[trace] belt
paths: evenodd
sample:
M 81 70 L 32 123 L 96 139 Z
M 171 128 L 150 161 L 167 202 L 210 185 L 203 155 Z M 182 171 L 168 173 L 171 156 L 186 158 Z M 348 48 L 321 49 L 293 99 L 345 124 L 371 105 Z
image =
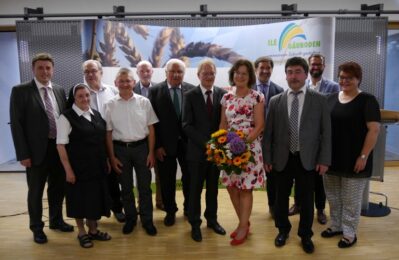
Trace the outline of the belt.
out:
M 130 142 L 126 142 L 115 140 L 113 142 L 114 145 L 117 145 L 127 147 L 136 147 L 140 145 L 145 144 L 147 142 L 147 138 L 145 138 L 143 139 L 138 141 Z
M 290 152 L 290 155 L 294 157 L 299 157 L 300 156 L 300 152 L 298 151 L 294 152 L 295 153 Z

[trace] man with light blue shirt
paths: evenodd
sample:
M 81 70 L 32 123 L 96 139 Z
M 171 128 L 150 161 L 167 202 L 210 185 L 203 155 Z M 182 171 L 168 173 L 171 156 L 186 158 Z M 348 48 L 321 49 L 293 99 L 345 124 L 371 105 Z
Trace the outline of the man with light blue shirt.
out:
M 155 83 L 151 81 L 153 73 L 153 69 L 152 65 L 149 61 L 145 60 L 141 60 L 137 65 L 136 68 L 136 72 L 139 79 L 134 88 L 134 92 L 141 95 L 145 97 L 148 97 L 149 90 Z M 163 210 L 164 208 L 161 195 L 161 187 L 159 177 L 159 171 L 157 166 L 155 163 L 154 170 L 155 175 L 156 193 L 156 204 L 155 204 L 157 208 Z
M 322 77 L 325 67 L 325 58 L 323 55 L 319 54 L 312 54 L 308 59 L 309 68 L 310 80 L 307 81 L 309 87 L 318 92 L 324 94 L 328 94 L 335 93 L 339 91 L 339 87 L 338 83 L 329 80 Z
M 115 86 L 108 85 L 102 82 L 102 77 L 103 73 L 102 66 L 100 62 L 96 60 L 87 60 L 83 63 L 82 68 L 84 75 L 85 80 L 90 89 L 90 106 L 101 114 L 102 118 L 105 119 L 105 104 L 111 100 L 114 96 L 118 94 L 118 90 Z M 110 194 L 112 201 L 112 205 L 111 209 L 114 214 L 115 218 L 120 222 L 125 222 L 125 216 L 122 210 L 121 193 L 118 181 L 117 176 L 113 170 L 109 175 L 108 173 L 107 181 Z
M 253 89 L 255 89 L 264 95 L 265 99 L 264 106 L 265 104 L 265 120 L 267 115 L 269 102 L 270 98 L 282 92 L 283 92 L 283 88 L 274 83 L 270 80 L 273 70 L 274 64 L 273 60 L 269 57 L 263 56 L 257 59 L 254 64 L 255 66 L 255 71 L 257 79 L 256 81 L 256 85 L 253 86 Z M 274 208 L 276 195 L 275 184 L 275 180 L 274 173 L 275 172 L 271 171 L 267 173 L 267 178 L 266 189 L 267 193 L 269 210 L 270 215 L 274 218 Z

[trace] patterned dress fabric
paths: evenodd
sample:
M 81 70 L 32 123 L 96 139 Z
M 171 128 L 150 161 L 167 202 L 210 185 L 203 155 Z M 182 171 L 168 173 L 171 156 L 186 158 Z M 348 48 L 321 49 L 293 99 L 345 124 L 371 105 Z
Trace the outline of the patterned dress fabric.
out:
M 221 101 L 221 104 L 226 107 L 226 118 L 227 116 L 228 129 L 242 130 L 247 135 L 251 132 L 254 126 L 254 106 L 263 100 L 263 95 L 256 91 L 251 89 L 249 94 L 244 97 L 240 97 L 236 96 L 236 89 L 233 87 L 229 92 L 224 95 Z M 250 148 L 255 160 L 255 163 L 250 162 L 246 170 L 241 172 L 241 174 L 233 174 L 229 175 L 224 171 L 222 171 L 222 184 L 226 186 L 234 186 L 240 189 L 250 189 L 259 188 L 263 186 L 265 178 L 261 144 L 261 137 L 259 137 L 250 144 Z

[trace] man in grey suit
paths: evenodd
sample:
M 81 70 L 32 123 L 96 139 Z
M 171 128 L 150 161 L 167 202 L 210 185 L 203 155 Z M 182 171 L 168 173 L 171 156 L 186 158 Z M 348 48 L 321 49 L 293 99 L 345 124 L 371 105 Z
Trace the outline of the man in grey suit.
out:
M 155 85 L 155 83 L 151 81 L 153 72 L 153 68 L 151 63 L 149 61 L 143 60 L 137 64 L 136 70 L 139 80 L 136 84 L 134 88 L 134 92 L 148 98 L 148 96 L 149 88 Z M 156 203 L 155 203 L 157 208 L 163 210 L 164 208 L 161 195 L 161 190 L 159 176 L 159 172 L 157 164 L 155 164 L 154 169 L 155 174 L 156 194 Z
M 47 237 L 43 231 L 44 223 L 42 220 L 42 200 L 45 184 L 48 179 L 48 187 L 47 191 L 49 207 L 49 225 L 50 229 L 56 229 L 65 232 L 72 232 L 74 227 L 64 222 L 62 214 L 62 205 L 64 196 L 66 180 L 65 173 L 61 164 L 56 147 L 56 120 L 65 108 L 66 102 L 66 96 L 63 88 L 51 82 L 54 68 L 54 62 L 50 54 L 44 53 L 38 53 L 32 60 L 32 68 L 34 76 L 34 80 L 13 87 L 10 99 L 10 110 L 11 130 L 17 159 L 26 169 L 28 188 L 28 209 L 30 221 L 30 228 L 33 233 L 34 241 L 37 243 L 42 244 L 47 242 Z
M 307 253 L 311 253 L 315 250 L 311 238 L 313 234 L 312 229 L 314 206 L 313 208 L 314 173 L 324 174 L 327 170 L 331 160 L 331 122 L 326 99 L 320 94 L 306 87 L 305 83 L 308 72 L 308 64 L 303 58 L 295 57 L 287 60 L 285 67 L 286 77 L 289 89 L 271 99 L 264 132 L 263 147 L 263 153 L 266 173 L 274 169 L 276 174 L 277 192 L 275 211 L 275 224 L 279 231 L 274 243 L 278 247 L 285 245 L 291 226 L 288 217 L 288 206 L 293 178 L 300 189 L 299 199 L 301 203 L 300 219 L 298 233 L 301 238 L 302 248 Z
M 265 120 L 266 120 L 269 104 L 270 98 L 284 91 L 282 87 L 279 86 L 270 80 L 273 71 L 274 63 L 271 57 L 263 56 L 256 59 L 255 64 L 255 71 L 257 80 L 255 85 L 253 85 L 253 89 L 255 89 L 264 95 L 265 99 L 264 106 L 265 106 L 264 110 Z M 276 196 L 276 192 L 274 171 L 266 173 L 267 177 L 266 188 L 268 200 L 269 212 L 273 219 L 274 217 L 274 208 Z
M 201 195 L 204 184 L 206 181 L 206 209 L 204 215 L 207 220 L 207 227 L 211 228 L 218 234 L 225 236 L 226 232 L 217 221 L 217 208 L 218 184 L 220 172 L 216 166 L 207 160 L 206 151 L 206 143 L 210 138 L 212 133 L 219 129 L 221 109 L 220 101 L 226 91 L 213 85 L 216 74 L 216 65 L 209 59 L 205 59 L 199 64 L 197 74 L 201 84 L 185 94 L 183 106 L 183 120 L 182 118 L 183 129 L 188 138 L 186 158 L 190 176 L 190 191 L 188 213 L 189 221 L 192 227 L 191 236 L 193 240 L 198 242 L 202 241 L 202 236 L 200 228 L 201 222 Z
M 187 169 L 185 156 L 187 152 L 186 148 L 187 142 L 187 138 L 183 131 L 181 121 L 181 110 L 185 92 L 195 87 L 183 81 L 185 70 L 185 65 L 183 61 L 176 59 L 171 59 L 165 64 L 166 81 L 160 83 L 150 88 L 149 94 L 149 98 L 159 121 L 155 126 L 156 140 L 156 156 L 159 169 L 161 186 L 162 199 L 166 213 L 164 220 L 165 226 L 171 226 L 175 224 L 175 216 L 178 209 L 175 198 L 176 186 L 177 161 L 178 159 L 182 174 L 182 181 L 184 200 L 184 215 L 188 216 L 189 182 L 189 175 Z
M 308 59 L 310 79 L 307 82 L 308 87 L 322 94 L 327 95 L 338 92 L 339 90 L 339 86 L 336 82 L 326 79 L 322 77 L 325 67 L 325 58 L 323 55 L 316 53 L 310 55 Z M 325 194 L 322 176 L 316 173 L 315 178 L 315 206 L 317 210 L 317 221 L 323 225 L 327 223 L 327 217 L 324 212 L 326 201 L 326 196 Z M 295 187 L 295 202 L 293 206 L 289 209 L 289 215 L 294 215 L 300 212 L 300 202 L 296 199 L 299 190 Z

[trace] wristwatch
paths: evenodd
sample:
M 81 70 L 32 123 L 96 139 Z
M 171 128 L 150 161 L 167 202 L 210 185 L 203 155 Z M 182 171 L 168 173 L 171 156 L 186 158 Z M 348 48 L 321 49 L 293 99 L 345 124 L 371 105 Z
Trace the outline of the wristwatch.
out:
M 363 160 L 365 160 L 367 158 L 365 154 L 363 154 L 359 157 Z

